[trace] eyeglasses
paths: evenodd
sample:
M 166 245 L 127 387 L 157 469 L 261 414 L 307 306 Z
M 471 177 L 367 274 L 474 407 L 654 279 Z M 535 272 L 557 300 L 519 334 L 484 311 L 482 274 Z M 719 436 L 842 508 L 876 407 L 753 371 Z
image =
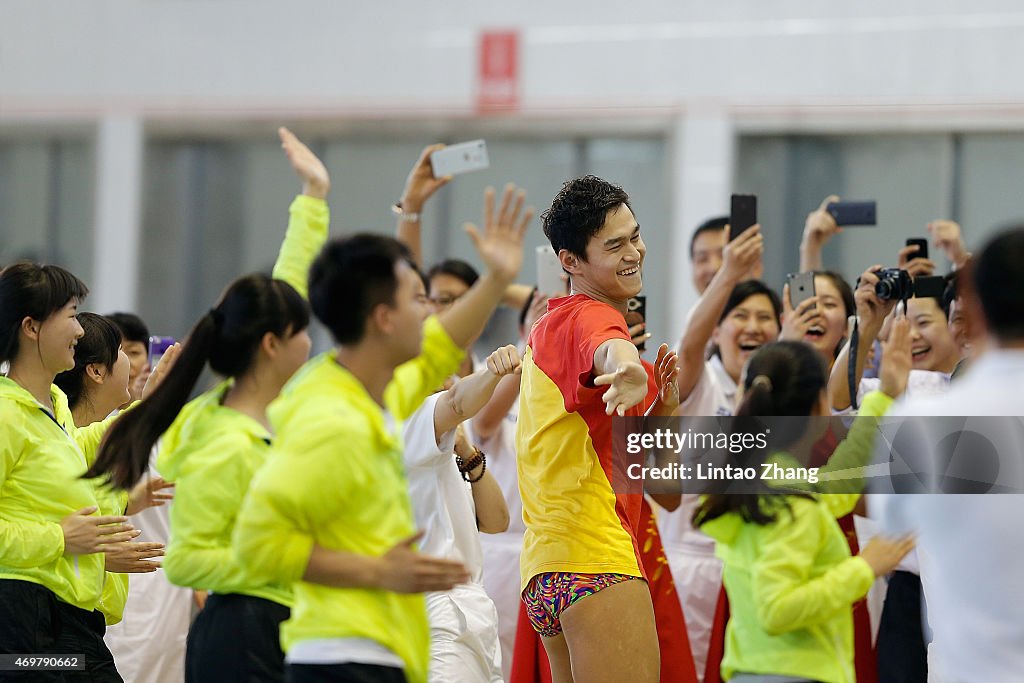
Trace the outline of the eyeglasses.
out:
M 442 294 L 436 297 L 429 297 L 428 300 L 437 307 L 445 307 L 450 306 L 456 302 L 462 296 L 455 296 Z

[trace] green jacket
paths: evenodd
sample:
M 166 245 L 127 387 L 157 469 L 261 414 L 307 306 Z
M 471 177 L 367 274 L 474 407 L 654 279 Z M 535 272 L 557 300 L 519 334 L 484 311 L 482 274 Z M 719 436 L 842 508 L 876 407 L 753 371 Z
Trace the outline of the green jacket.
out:
M 404 469 L 399 421 L 408 417 L 457 368 L 465 353 L 455 345 L 434 316 L 425 321 L 422 355 L 398 368 L 384 395 L 391 421 L 360 383 L 327 352 L 311 360 L 294 376 L 269 411 L 276 435 L 273 456 L 255 478 L 236 527 L 234 543 L 244 566 L 274 581 L 294 584 L 295 602 L 291 617 L 282 627 L 282 643 L 286 651 L 305 639 L 364 638 L 375 640 L 403 659 L 409 683 L 425 683 L 429 656 L 429 629 L 423 596 L 359 588 L 337 588 L 302 581 L 313 546 L 378 557 L 416 531 Z
M 287 583 L 261 581 L 249 574 L 235 558 L 230 542 L 239 511 L 253 476 L 265 462 L 270 452 L 271 436 L 263 426 L 251 418 L 221 404 L 232 383 L 229 379 L 185 405 L 161 440 L 156 466 L 163 477 L 175 483 L 175 498 L 170 510 L 171 535 L 162 566 L 169 581 L 177 585 L 223 593 L 237 593 L 268 599 L 289 607 L 292 601 L 291 590 Z M 308 292 L 308 270 L 328 237 L 329 211 L 325 201 L 301 195 L 292 202 L 288 227 L 272 276 L 290 284 L 306 299 Z
M 61 520 L 82 508 L 99 506 L 99 515 L 119 515 L 124 513 L 127 495 L 79 478 L 94 459 L 101 437 L 113 418 L 76 430 L 66 397 L 56 386 L 51 387 L 52 415 L 26 390 L 9 378 L 0 376 L 0 579 L 13 579 L 37 583 L 51 590 L 58 599 L 88 611 L 102 609 L 109 623 L 118 622 L 126 597 L 126 576 L 105 573 L 103 553 L 72 555 L 65 553 Z
M 815 486 L 813 497 L 789 496 L 773 498 L 771 502 L 786 502 L 790 507 L 776 506 L 776 521 L 766 526 L 747 521 L 734 511 L 702 524 L 701 530 L 716 541 L 716 553 L 723 561 L 723 582 L 731 603 L 721 672 L 726 681 L 737 673 L 789 675 L 832 683 L 854 683 L 852 604 L 865 596 L 876 578 L 866 560 L 850 556 L 848 543 L 836 519 L 852 511 L 860 494 L 850 492 L 849 479 Z M 847 437 L 838 447 L 821 474 L 867 465 L 870 460 L 877 419 L 887 411 L 893 400 L 878 391 L 868 395 Z M 771 458 L 785 466 L 797 465 L 791 456 L 779 453 Z

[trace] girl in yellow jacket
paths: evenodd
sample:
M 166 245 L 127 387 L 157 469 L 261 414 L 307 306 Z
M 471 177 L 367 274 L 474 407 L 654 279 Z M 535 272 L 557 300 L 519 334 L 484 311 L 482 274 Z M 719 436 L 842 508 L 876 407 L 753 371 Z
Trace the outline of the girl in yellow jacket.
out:
M 903 316 L 897 320 L 885 348 L 882 369 L 882 391 L 866 396 L 861 413 L 827 465 L 814 475 L 805 470 L 812 446 L 822 435 L 830 412 L 825 389 L 827 378 L 822 360 L 810 345 L 797 341 L 768 344 L 752 356 L 743 374 L 743 400 L 736 417 L 819 416 L 794 430 L 792 419 L 771 424 L 773 449 L 763 461 L 737 463 L 741 468 L 753 464 L 759 478 L 767 471 L 762 462 L 781 472 L 808 473 L 802 480 L 761 479 L 748 491 L 707 495 L 694 515 L 694 523 L 716 541 L 716 552 L 723 562 L 723 580 L 731 605 L 721 676 L 732 683 L 820 681 L 826 683 L 854 683 L 852 605 L 866 594 L 876 577 L 885 576 L 913 546 L 911 538 L 892 541 L 876 537 L 854 558 L 836 519 L 852 511 L 863 483 L 859 476 L 818 485 L 819 478 L 831 471 L 850 471 L 868 464 L 877 420 L 904 389 L 910 365 L 909 325 Z
M 89 475 L 109 475 L 116 486 L 128 489 L 147 473 L 151 449 L 162 436 L 156 469 L 175 484 L 175 500 L 170 512 L 171 536 L 163 565 L 167 578 L 174 584 L 212 592 L 190 630 L 186 650 L 186 681 L 282 681 L 283 661 L 278 632 L 280 623 L 290 615 L 291 587 L 259 581 L 244 571 L 232 554 L 231 539 L 238 510 L 254 475 L 268 457 L 272 436 L 265 410 L 294 372 L 307 360 L 311 344 L 308 333 L 309 313 L 305 299 L 308 267 L 327 238 L 329 177 L 322 163 L 290 132 L 281 128 L 282 145 L 305 186 L 291 206 L 289 226 L 272 277 L 260 274 L 243 276 L 230 284 L 216 305 L 195 323 L 171 371 L 154 394 L 118 421 L 111 430 Z M 185 405 L 206 365 L 226 380 Z
M 109 422 L 99 422 L 85 429 L 76 429 L 64 395 L 52 384 L 56 374 L 74 367 L 75 345 L 84 332 L 76 317 L 78 303 L 89 293 L 84 283 L 61 267 L 19 263 L 0 271 L 0 367 L 6 366 L 6 376 L 0 378 L 0 615 L 0 654 L 85 654 L 82 664 L 94 681 L 121 681 L 109 652 L 103 642 L 104 618 L 98 609 L 105 580 L 103 549 L 134 538 L 138 534 L 121 514 L 96 514 L 105 503 L 95 483 L 80 478 Z M 62 680 L 57 673 L 35 672 L 35 680 Z

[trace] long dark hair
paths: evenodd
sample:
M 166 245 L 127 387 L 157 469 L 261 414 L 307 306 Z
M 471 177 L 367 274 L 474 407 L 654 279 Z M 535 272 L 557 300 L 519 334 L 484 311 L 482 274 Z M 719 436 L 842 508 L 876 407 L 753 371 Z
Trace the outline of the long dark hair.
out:
M 0 363 L 13 361 L 19 350 L 19 331 L 23 320 L 27 317 L 42 323 L 74 299 L 80 302 L 87 296 L 89 290 L 85 284 L 70 272 L 58 266 L 19 262 L 0 270 Z
M 76 315 L 85 333 L 78 341 L 75 347 L 75 367 L 59 374 L 55 377 L 54 382 L 68 398 L 69 407 L 74 410 L 84 397 L 87 366 L 94 364 L 102 365 L 108 372 L 112 371 L 117 360 L 121 342 L 120 330 L 115 324 L 104 316 L 88 312 L 84 312 Z
M 827 384 L 826 369 L 821 357 L 811 346 L 802 342 L 782 341 L 764 345 L 751 357 L 745 371 L 743 401 L 736 412 L 734 428 L 741 432 L 753 432 L 759 417 L 809 417 Z M 730 512 L 738 512 L 744 520 L 760 524 L 768 524 L 775 521 L 779 509 L 789 508 L 779 488 L 770 488 L 758 478 L 756 484 L 763 491 L 750 493 L 708 494 L 693 515 L 693 524 L 697 526 Z M 790 419 L 773 422 L 769 449 L 780 450 L 796 442 L 806 430 L 807 421 Z M 764 462 L 769 450 L 755 447 L 733 455 L 738 467 L 756 466 Z
M 191 394 L 207 362 L 215 373 L 227 377 L 238 377 L 250 369 L 263 336 L 269 332 L 279 337 L 300 332 L 309 325 L 309 313 L 305 301 L 288 283 L 255 273 L 238 279 L 228 287 L 217 305 L 195 323 L 174 365 L 157 389 L 138 406 L 115 421 L 107 431 L 96 460 L 84 477 L 106 477 L 118 488 L 130 488 L 144 475 L 149 462 L 151 449 L 161 435 L 168 429 Z

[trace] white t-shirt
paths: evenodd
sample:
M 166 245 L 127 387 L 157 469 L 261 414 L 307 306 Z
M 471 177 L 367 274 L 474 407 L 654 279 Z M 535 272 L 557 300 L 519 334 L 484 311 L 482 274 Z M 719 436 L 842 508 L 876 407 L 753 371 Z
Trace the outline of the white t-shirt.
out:
M 482 576 L 482 557 L 471 485 L 462 478 L 455 461 L 454 452 L 455 429 L 439 436 L 434 434 L 434 412 L 437 401 L 444 393 L 437 393 L 427 399 L 403 425 L 404 455 L 410 494 L 417 527 L 425 532 L 418 549 L 425 554 L 462 561 L 470 571 L 472 581 L 479 584 Z
M 726 371 L 718 354 L 705 362 L 701 376 L 688 397 L 680 403 L 679 414 L 685 416 L 730 416 L 734 414 L 737 385 Z
M 947 682 L 976 681 L 1019 682 L 1024 665 L 1024 582 L 1021 578 L 1024 559 L 1020 525 L 1024 515 L 1024 496 L 1017 494 L 953 495 L 904 494 L 881 497 L 877 515 L 889 534 L 916 533 L 921 575 L 933 635 L 934 669 L 938 679 Z M 903 400 L 895 405 L 888 416 L 1005 416 L 1016 419 L 1006 425 L 1021 430 L 1020 416 L 1024 414 L 1024 350 L 989 350 L 941 397 Z M 1024 479 L 1024 462 L 1004 455 L 999 474 L 1019 487 Z M 1024 438 L 1016 437 L 1023 442 L 1009 452 L 1024 453 Z M 972 427 L 969 419 L 963 428 Z

